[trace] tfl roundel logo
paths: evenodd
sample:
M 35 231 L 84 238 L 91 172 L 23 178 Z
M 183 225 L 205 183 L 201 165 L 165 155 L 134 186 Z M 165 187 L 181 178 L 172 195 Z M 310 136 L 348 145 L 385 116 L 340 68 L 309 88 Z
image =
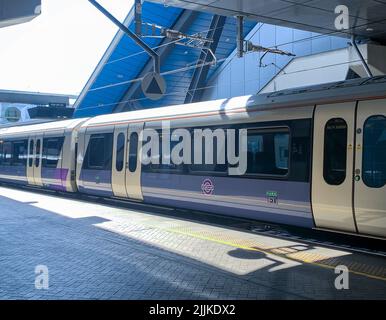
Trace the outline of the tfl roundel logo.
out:
M 210 179 L 206 179 L 202 181 L 201 187 L 202 193 L 206 195 L 212 195 L 214 192 L 214 184 L 212 180 Z

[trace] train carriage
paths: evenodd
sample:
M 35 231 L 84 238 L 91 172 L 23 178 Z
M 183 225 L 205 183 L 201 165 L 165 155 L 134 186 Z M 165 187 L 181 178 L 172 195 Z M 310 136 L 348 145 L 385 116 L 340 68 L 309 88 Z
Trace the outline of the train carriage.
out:
M 386 238 L 386 77 L 376 77 L 283 91 L 267 94 L 115 114 L 44 125 L 0 130 L 1 142 L 0 179 L 30 184 L 48 188 L 137 201 L 249 218 L 264 221 Z M 143 163 L 141 150 L 145 142 L 140 137 L 147 128 L 158 132 L 159 158 L 164 156 L 163 146 L 179 143 L 173 136 L 177 129 L 186 129 L 193 138 L 195 130 L 234 130 L 237 136 L 246 131 L 246 170 L 240 175 L 229 174 L 234 165 L 228 162 L 220 163 Z M 63 137 L 63 147 L 61 153 L 44 151 L 61 144 Z M 10 150 L 20 150 L 21 158 L 12 154 Z M 207 152 L 204 142 L 200 151 L 204 157 Z M 169 126 L 167 131 L 162 130 L 166 122 Z
M 59 191 L 76 192 L 77 190 L 75 178 L 75 151 L 77 136 L 77 130 L 81 123 L 85 122 L 88 119 L 76 119 L 25 126 L 20 126 L 4 129 L 0 133 L 0 180 L 13 183 L 43 187 Z

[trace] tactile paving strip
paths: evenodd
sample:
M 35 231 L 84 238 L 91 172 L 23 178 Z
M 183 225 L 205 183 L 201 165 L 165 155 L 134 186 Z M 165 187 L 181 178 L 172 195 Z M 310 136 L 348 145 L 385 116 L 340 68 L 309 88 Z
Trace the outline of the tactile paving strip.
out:
M 321 247 L 298 243 L 291 245 L 291 241 L 283 240 L 283 246 L 278 246 L 274 247 L 269 243 L 273 238 L 265 236 L 260 236 L 264 241 L 258 241 L 256 235 L 243 233 L 233 230 L 226 229 L 216 230 L 216 227 L 196 225 L 192 227 L 184 226 L 168 228 L 166 230 L 174 233 L 181 234 L 219 243 L 239 248 L 246 250 L 257 251 L 267 254 L 271 254 L 299 262 L 311 264 L 333 269 L 341 265 L 346 266 L 350 272 L 356 274 L 379 280 L 386 281 L 386 264 L 384 259 L 376 258 L 363 254 L 353 254 L 348 251 L 343 251 L 332 249 L 326 249 Z

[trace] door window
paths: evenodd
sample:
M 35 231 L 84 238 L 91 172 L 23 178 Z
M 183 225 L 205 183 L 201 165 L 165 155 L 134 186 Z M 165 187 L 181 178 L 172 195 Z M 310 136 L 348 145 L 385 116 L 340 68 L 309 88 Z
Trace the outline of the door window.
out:
M 347 143 L 348 129 L 346 121 L 340 118 L 335 118 L 328 121 L 325 127 L 324 142 L 324 162 L 323 175 L 326 182 L 331 185 L 340 185 L 346 180 L 347 160 Z
M 124 164 L 124 158 L 125 140 L 125 134 L 120 132 L 117 138 L 116 160 L 116 169 L 119 173 L 120 172 L 123 170 Z
M 364 127 L 363 145 L 362 176 L 365 185 L 372 188 L 380 188 L 386 185 L 386 117 L 382 116 L 372 116 L 366 120 Z
M 129 171 L 131 172 L 135 172 L 137 168 L 137 163 L 138 143 L 138 134 L 135 132 L 131 134 L 129 152 Z
M 113 133 L 107 133 L 105 134 L 97 134 L 91 135 L 85 156 L 85 160 L 83 164 L 83 169 L 102 170 L 111 170 L 112 164 L 112 157 Z
M 40 161 L 41 145 L 41 141 L 39 138 L 36 143 L 36 151 L 35 166 L 38 167 L 40 166 Z
M 33 163 L 33 154 L 34 142 L 31 138 L 29 145 L 29 157 L 28 164 L 29 162 L 29 167 L 32 167 Z
M 43 141 L 43 149 L 42 162 L 42 166 L 46 168 L 57 168 L 58 164 L 61 160 L 61 154 L 64 141 L 64 137 L 57 137 L 55 138 L 45 138 Z

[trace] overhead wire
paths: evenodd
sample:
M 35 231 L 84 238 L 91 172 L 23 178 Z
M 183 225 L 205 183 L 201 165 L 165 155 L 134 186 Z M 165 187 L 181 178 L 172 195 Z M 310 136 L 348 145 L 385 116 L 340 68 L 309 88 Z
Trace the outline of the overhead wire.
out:
M 335 34 L 349 33 L 349 31 L 345 32 L 341 30 L 335 30 L 330 32 L 321 34 L 314 35 L 296 40 L 273 45 L 267 48 L 277 48 L 291 44 L 295 44 L 320 38 L 329 37 Z M 141 81 L 144 78 L 137 78 L 129 80 L 89 89 L 88 92 L 92 92 L 109 88 Z M 117 105 L 121 103 L 129 103 L 144 100 L 149 98 L 139 98 L 137 99 L 131 99 L 108 104 L 100 104 L 93 106 L 84 107 L 82 110 L 104 107 L 103 106 Z M 184 67 L 179 69 L 171 70 L 161 73 L 161 75 L 169 75 L 181 72 L 185 72 L 197 68 L 197 64 L 192 66 Z M 136 52 L 130 55 L 106 62 L 105 65 L 111 64 L 143 54 L 146 51 L 142 50 L 143 51 Z M 153 47 L 152 49 L 157 49 L 174 44 L 181 41 L 181 39 L 176 39 Z M 218 59 L 219 64 L 226 61 L 226 64 L 221 66 L 222 69 L 226 68 L 233 60 L 237 56 L 235 55 L 230 58 Z M 367 26 L 369 25 L 386 21 L 385 18 L 381 20 L 367 23 L 350 29 L 351 31 L 361 27 Z M 191 90 L 184 90 L 184 93 L 212 88 L 217 86 L 205 86 L 207 87 L 198 88 Z M 226 26 L 222 26 L 202 31 L 198 33 L 205 33 L 225 27 Z M 265 23 L 258 22 L 260 25 L 251 37 L 257 33 Z M 177 94 L 182 94 L 181 90 L 176 92 L 172 92 L 165 94 L 165 96 Z M 205 66 L 210 64 L 213 62 L 209 62 L 199 65 L 199 67 Z M 271 12 L 281 11 L 279 10 L 275 10 Z M 309 7 L 308 5 L 303 7 Z M 337 64 L 331 64 L 332 66 Z M 299 5 L 303 4 L 297 3 Z

